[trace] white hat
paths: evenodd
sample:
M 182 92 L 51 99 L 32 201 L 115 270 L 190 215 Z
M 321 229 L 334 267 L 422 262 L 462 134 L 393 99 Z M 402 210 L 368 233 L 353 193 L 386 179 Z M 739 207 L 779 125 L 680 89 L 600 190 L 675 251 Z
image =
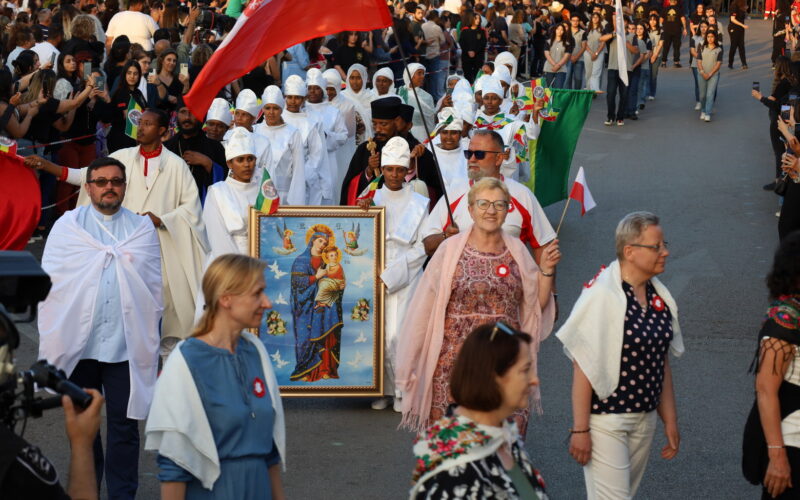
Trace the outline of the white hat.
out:
M 206 121 L 217 120 L 229 126 L 232 122 L 232 115 L 229 102 L 222 98 L 215 98 L 212 102 L 207 113 Z
M 440 123 L 446 121 L 449 117 L 453 116 L 453 121 L 449 124 L 442 130 L 462 131 L 463 127 L 463 122 L 456 111 L 453 107 L 446 107 L 441 110 L 438 114 L 438 119 Z
M 485 75 L 482 75 L 475 81 L 474 86 L 474 93 L 481 92 L 482 92 L 483 88 L 483 87 L 488 80 L 492 78 L 491 75 L 483 74 Z
M 336 69 L 328 69 L 321 74 L 325 79 L 327 83 L 327 88 L 334 88 L 337 94 L 338 95 L 341 90 L 342 84 L 343 82 L 339 73 Z
M 251 133 L 243 127 L 235 127 L 231 132 L 225 146 L 225 155 L 226 161 L 244 155 L 255 155 L 255 148 L 253 139 Z
M 256 95 L 251 89 L 244 89 L 239 94 L 236 100 L 236 104 L 235 109 L 243 111 L 248 113 L 254 117 L 258 116 L 260 108 Z
M 327 88 L 327 83 L 326 79 L 322 76 L 322 72 L 317 68 L 312 68 L 308 70 L 306 78 L 306 86 L 319 86 L 323 91 Z
M 384 146 L 381 151 L 381 167 L 388 165 L 397 165 L 407 167 L 410 165 L 410 150 L 407 141 L 400 137 L 392 137 Z
M 284 83 L 284 96 L 300 96 L 305 97 L 307 94 L 307 89 L 305 81 L 301 77 L 297 75 L 290 75 Z
M 280 88 L 274 85 L 269 85 L 271 86 L 266 87 L 262 95 L 262 105 L 265 106 L 268 104 L 273 104 L 278 106 L 283 109 L 285 106 L 285 102 Z
M 495 59 L 495 68 L 499 65 L 507 66 L 505 67 L 511 66 L 510 70 L 512 81 L 516 76 L 518 63 L 516 58 L 511 52 L 505 51 L 497 55 Z
M 510 86 L 511 82 L 511 75 L 509 70 L 504 64 L 498 64 L 500 65 L 495 65 L 495 69 L 492 76 L 498 80 L 503 82 Z
M 502 99 L 504 96 L 504 91 L 498 79 L 491 77 L 483 82 L 482 91 L 482 96 L 486 96 L 488 94 L 493 93 Z
M 455 112 L 457 117 L 464 122 L 471 124 L 475 122 L 475 112 L 474 101 L 457 100 L 454 103 Z

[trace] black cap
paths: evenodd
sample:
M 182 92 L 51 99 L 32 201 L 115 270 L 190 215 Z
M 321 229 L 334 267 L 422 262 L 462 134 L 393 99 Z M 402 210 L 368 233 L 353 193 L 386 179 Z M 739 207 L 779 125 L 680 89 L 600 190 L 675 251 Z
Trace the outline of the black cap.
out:
M 371 113 L 373 119 L 377 119 L 390 120 L 396 118 L 399 114 L 402 101 L 398 96 L 390 96 L 374 100 L 371 103 Z
M 415 109 L 413 106 L 406 104 L 401 104 L 400 106 L 399 115 L 405 122 L 410 123 L 413 121 L 413 117 Z

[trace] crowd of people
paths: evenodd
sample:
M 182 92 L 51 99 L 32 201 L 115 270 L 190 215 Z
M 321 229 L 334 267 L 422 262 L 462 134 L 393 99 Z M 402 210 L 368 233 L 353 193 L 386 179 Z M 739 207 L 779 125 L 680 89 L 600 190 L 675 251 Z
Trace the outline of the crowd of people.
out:
M 145 448 L 156 451 L 163 498 L 215 498 L 284 497 L 281 476 L 286 437 L 278 384 L 263 343 L 241 330 L 258 326 L 271 305 L 264 263 L 249 257 L 249 215 L 268 173 L 282 205 L 385 207 L 385 393 L 371 407 L 402 412 L 402 425 L 419 433 L 413 497 L 442 498 L 470 484 L 491 496 L 546 498 L 543 484 L 522 445 L 530 413 L 541 408 L 536 366 L 540 343 L 552 332 L 556 314 L 555 274 L 562 255 L 557 235 L 525 181 L 531 177 L 527 143 L 540 135 L 542 100 L 524 107 L 525 79 L 543 76 L 548 87 L 607 91 L 607 126 L 634 119 L 656 95 L 659 67 L 681 67 L 681 41 L 687 37 L 700 119 L 710 121 L 723 60 L 722 33 L 714 7 L 649 0 L 623 4 L 626 41 L 618 44 L 613 1 L 478 3 L 391 3 L 392 27 L 368 32 L 345 32 L 291 46 L 224 87 L 207 110 L 190 109 L 183 100 L 243 10 L 242 0 L 179 4 L 130 0 L 125 11 L 115 2 L 82 0 L 46 8 L 30 1 L 27 10 L 3 9 L 5 69 L 0 70 L 0 128 L 39 176 L 44 208 L 37 235 L 46 239 L 42 263 L 54 285 L 39 311 L 40 355 L 66 371 L 75 383 L 104 393 L 107 423 L 105 451 L 98 432 L 93 448 L 97 487 L 104 478 L 111 498 L 134 498 L 138 487 L 139 421 L 147 419 Z M 669 355 L 683 353 L 676 303 L 658 279 L 669 253 L 659 218 L 639 211 L 625 217 L 616 229 L 616 259 L 588 285 L 557 335 L 573 364 L 573 424 L 568 451 L 583 468 L 589 498 L 629 498 L 637 492 L 660 416 L 667 437 L 661 456 L 674 458 L 680 445 Z M 792 113 L 784 121 L 778 104 L 798 83 L 790 60 L 778 55 L 773 97 L 752 93 L 775 113 L 774 128 L 800 154 Z M 736 48 L 744 68 L 745 3 L 731 1 L 729 68 Z M 797 228 L 797 182 L 785 182 L 781 238 Z M 782 149 L 775 154 L 777 183 L 800 176 L 797 157 Z M 327 237 L 311 233 L 308 245 L 316 258 L 326 250 Z M 625 54 L 627 85 L 620 74 L 620 49 Z M 454 473 L 468 458 L 475 466 Z M 364 198 L 376 178 L 379 189 Z

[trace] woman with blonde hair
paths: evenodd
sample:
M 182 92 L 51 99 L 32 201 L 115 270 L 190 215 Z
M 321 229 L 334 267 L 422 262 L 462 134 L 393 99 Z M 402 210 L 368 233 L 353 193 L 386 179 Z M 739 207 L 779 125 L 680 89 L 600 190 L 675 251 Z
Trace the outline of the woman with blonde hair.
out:
M 190 338 L 178 344 L 169 357 L 158 380 L 146 428 L 146 449 L 158 451 L 159 477 L 163 499 L 251 499 L 262 498 L 283 499 L 284 495 L 279 466 L 285 459 L 285 431 L 282 405 L 276 379 L 265 347 L 254 335 L 243 330 L 258 327 L 265 311 L 272 306 L 265 294 L 264 262 L 240 254 L 225 254 L 214 260 L 204 275 L 202 287 L 206 302 L 205 310 Z
M 546 247 L 537 265 L 524 243 L 504 232 L 502 228 L 511 205 L 511 197 L 505 184 L 497 178 L 488 177 L 475 182 L 467 196 L 469 211 L 474 223 L 469 229 L 445 238 L 433 255 L 409 305 L 397 347 L 396 386 L 402 393 L 402 426 L 411 430 L 420 431 L 445 414 L 449 405 L 454 402 L 449 383 L 455 360 L 467 335 L 478 325 L 500 321 L 531 336 L 529 347 L 533 366 L 531 373 L 536 374 L 536 360 L 540 342 L 550 334 L 554 320 L 555 306 L 551 296 L 554 272 L 561 256 L 556 240 Z M 530 404 L 513 413 L 521 434 L 525 435 L 530 407 L 539 408 L 539 390 L 532 390 Z

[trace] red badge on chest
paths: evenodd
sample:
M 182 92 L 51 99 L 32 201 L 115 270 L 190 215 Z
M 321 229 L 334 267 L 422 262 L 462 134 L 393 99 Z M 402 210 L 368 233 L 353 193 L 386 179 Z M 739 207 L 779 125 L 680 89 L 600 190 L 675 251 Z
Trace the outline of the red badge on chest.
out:
M 510 272 L 509 267 L 503 264 L 497 266 L 495 270 L 496 275 L 502 278 L 506 277 L 509 273 Z
M 660 296 L 656 295 L 655 294 L 651 300 L 651 306 L 657 311 L 663 311 L 665 308 L 665 304 L 663 300 Z
M 264 397 L 266 393 L 264 382 L 257 376 L 253 381 L 253 391 L 254 395 L 260 398 Z

